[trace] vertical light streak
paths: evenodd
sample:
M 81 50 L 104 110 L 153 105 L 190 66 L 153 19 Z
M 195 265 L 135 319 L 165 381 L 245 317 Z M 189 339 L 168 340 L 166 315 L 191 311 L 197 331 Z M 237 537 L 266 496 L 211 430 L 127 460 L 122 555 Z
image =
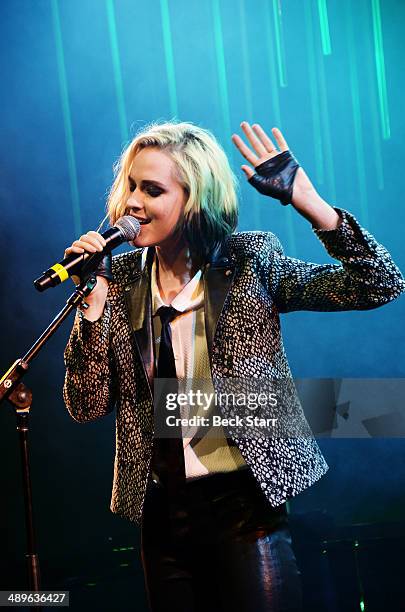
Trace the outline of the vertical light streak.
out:
M 283 130 L 280 101 L 280 97 L 278 87 L 277 74 L 278 72 L 280 85 L 285 87 L 287 84 L 285 76 L 283 48 L 281 42 L 282 38 L 281 13 L 277 0 L 272 0 L 274 29 L 274 36 L 271 19 L 271 15 L 269 7 L 270 0 L 264 1 L 264 19 L 267 56 L 269 71 L 269 75 L 271 98 L 275 120 L 271 120 L 271 127 L 276 126 L 281 130 Z M 290 206 L 285 208 L 288 246 L 288 251 L 291 256 L 296 256 L 296 245 L 291 207 Z
M 249 43 L 246 28 L 246 21 L 245 0 L 239 0 L 239 10 L 241 34 L 241 47 L 242 55 L 243 77 L 243 83 L 244 87 L 247 112 L 247 121 L 254 122 L 253 111 L 250 72 Z M 260 229 L 260 219 L 263 208 L 261 200 L 257 191 L 254 189 L 250 191 L 253 211 L 253 221 L 255 229 Z
M 349 59 L 349 76 L 352 106 L 354 134 L 350 140 L 353 144 L 354 148 L 359 186 L 360 200 L 360 206 L 362 217 L 362 221 L 368 228 L 369 224 L 367 199 L 366 178 L 363 150 L 363 140 L 361 119 L 360 96 L 355 48 L 355 41 L 351 9 L 351 4 L 346 0 L 345 5 L 346 10 L 347 32 Z
M 287 82 L 284 76 L 282 47 L 281 42 L 281 12 L 277 0 L 273 0 L 274 37 L 269 6 L 270 0 L 266 0 L 264 4 L 264 19 L 266 35 L 267 58 L 268 58 L 271 95 L 273 106 L 274 117 L 275 121 L 271 121 L 272 126 L 276 125 L 281 130 L 283 129 L 281 117 L 280 97 L 276 75 L 278 71 L 280 84 L 286 88 Z M 289 252 L 292 257 L 296 257 L 296 246 L 294 230 L 293 217 L 290 206 L 287 206 L 285 210 L 287 231 L 288 248 Z M 275 44 L 276 53 L 274 54 L 273 40 Z
M 323 185 L 325 181 L 324 171 L 323 148 L 321 121 L 318 104 L 319 96 L 317 82 L 316 53 L 315 55 L 314 36 L 311 15 L 311 10 L 308 3 L 304 2 L 305 23 L 305 27 L 307 38 L 308 67 L 310 99 L 313 127 L 313 137 L 315 164 L 316 179 L 318 184 Z
M 325 183 L 328 187 L 329 193 L 329 197 L 333 203 L 336 199 L 336 189 L 334 171 L 333 151 L 331 138 L 329 113 L 325 72 L 324 57 L 316 48 L 314 51 L 314 59 L 317 66 L 317 74 L 318 94 L 317 109 L 314 110 L 319 114 L 320 126 L 322 137 L 323 160 L 326 177 Z M 308 2 L 308 23 L 313 33 L 314 27 L 315 18 L 311 7 Z
M 318 10 L 320 25 L 320 29 L 322 46 L 322 50 L 324 55 L 331 55 L 331 46 L 329 26 L 327 9 L 326 0 L 318 0 Z
M 232 164 L 233 152 L 229 145 L 229 139 L 231 135 L 231 126 L 229 110 L 228 88 L 226 70 L 225 58 L 222 31 L 222 27 L 220 9 L 218 0 L 212 0 L 214 35 L 216 58 L 218 81 L 222 119 L 226 136 L 224 148 L 227 152 Z
M 128 141 L 128 133 L 125 103 L 123 83 L 117 33 L 114 7 L 113 0 L 106 0 L 106 9 L 112 57 L 114 78 L 116 94 L 118 110 L 121 139 L 124 142 Z
M 278 68 L 279 76 L 279 82 L 281 87 L 287 87 L 286 65 L 285 60 L 284 43 L 281 6 L 280 0 L 273 0 L 273 11 L 275 31 L 275 36 L 277 59 Z
M 365 62 L 368 90 L 367 103 L 370 110 L 371 119 L 370 123 L 371 127 L 372 149 L 376 172 L 377 187 L 381 192 L 384 188 L 384 174 L 381 145 L 381 138 L 378 105 L 378 96 L 375 75 L 373 68 L 373 52 L 371 39 L 372 33 L 372 26 L 367 21 L 367 33 L 364 37 L 366 48 L 366 57 L 368 61 Z
M 318 53 L 318 67 L 319 99 L 319 103 L 321 114 L 321 120 L 325 157 L 325 164 L 330 198 L 333 203 L 336 201 L 336 188 L 334 168 L 333 150 L 331 137 L 329 111 L 327 95 L 324 60 L 322 55 Z
M 277 69 L 274 57 L 275 56 L 274 49 L 272 42 L 274 38 L 272 34 L 271 18 L 268 0 L 264 4 L 264 20 L 266 36 L 265 37 L 266 41 L 267 57 L 269 69 L 269 74 L 271 97 L 274 115 L 274 124 L 282 130 L 282 125 L 279 93 L 276 75 L 277 73 Z
M 70 108 L 69 101 L 67 79 L 65 65 L 64 53 L 58 4 L 57 0 L 52 0 L 51 5 L 53 25 L 55 41 L 60 93 L 61 97 L 62 113 L 64 125 L 66 149 L 70 185 L 75 235 L 80 236 L 82 233 L 82 226 L 76 166 Z
M 388 140 L 390 137 L 390 122 L 386 84 L 385 67 L 381 18 L 380 4 L 379 0 L 371 0 L 373 24 L 375 62 L 376 64 L 376 71 L 379 99 L 380 117 L 383 140 Z
M 251 85 L 249 59 L 249 47 L 247 38 L 244 0 L 239 0 L 239 10 L 241 34 L 241 48 L 242 54 L 243 76 L 243 82 L 245 93 L 247 112 L 247 119 L 250 123 L 253 119 L 253 115 Z
M 178 107 L 176 83 L 174 60 L 173 51 L 171 31 L 169 8 L 168 7 L 168 0 L 160 0 L 161 13 L 163 37 L 164 49 L 165 54 L 166 72 L 168 81 L 170 108 L 171 117 L 178 117 Z

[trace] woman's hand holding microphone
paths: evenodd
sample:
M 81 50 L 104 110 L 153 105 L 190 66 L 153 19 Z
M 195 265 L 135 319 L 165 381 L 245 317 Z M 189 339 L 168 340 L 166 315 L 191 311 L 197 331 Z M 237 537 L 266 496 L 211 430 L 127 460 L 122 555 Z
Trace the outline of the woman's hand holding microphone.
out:
M 96 321 L 102 316 L 107 296 L 109 281 L 112 280 L 111 262 L 112 258 L 110 251 L 103 259 L 95 272 L 97 279 L 96 285 L 86 300 L 89 307 L 83 311 L 84 317 L 90 321 Z M 100 233 L 93 231 L 89 231 L 73 242 L 71 246 L 66 249 L 64 255 L 65 257 L 73 253 L 87 253 L 91 254 L 102 251 L 106 245 L 106 241 Z M 80 277 L 71 275 L 71 278 L 76 285 L 81 282 Z

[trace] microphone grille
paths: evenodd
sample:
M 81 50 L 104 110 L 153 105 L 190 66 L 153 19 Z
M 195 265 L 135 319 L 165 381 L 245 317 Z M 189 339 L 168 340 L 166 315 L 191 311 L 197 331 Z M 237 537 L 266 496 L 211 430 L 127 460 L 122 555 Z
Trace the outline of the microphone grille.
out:
M 139 221 L 130 215 L 127 215 L 122 217 L 117 220 L 114 226 L 120 229 L 121 233 L 126 241 L 129 242 L 135 240 L 138 235 L 139 235 L 141 227 Z

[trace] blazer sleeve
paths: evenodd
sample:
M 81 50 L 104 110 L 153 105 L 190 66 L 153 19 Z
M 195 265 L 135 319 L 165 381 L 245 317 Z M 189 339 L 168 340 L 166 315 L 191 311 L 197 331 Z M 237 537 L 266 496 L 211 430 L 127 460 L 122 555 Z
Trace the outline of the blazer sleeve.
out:
M 270 273 L 270 290 L 278 310 L 282 313 L 300 310 L 329 311 L 364 310 L 376 308 L 398 297 L 405 289 L 404 278 L 388 252 L 371 234 L 361 227 L 353 215 L 342 209 L 334 208 L 341 218 L 341 222 L 337 229 L 329 230 L 313 229 L 331 257 L 341 263 L 316 264 L 285 256 L 281 245 L 277 238 Z
M 117 377 L 110 339 L 111 313 L 111 305 L 107 300 L 102 317 L 93 323 L 85 319 L 81 310 L 77 310 L 73 327 L 64 353 L 66 372 L 63 393 L 64 400 L 70 415 L 77 421 L 82 422 L 94 420 L 104 416 L 113 410 L 117 397 Z

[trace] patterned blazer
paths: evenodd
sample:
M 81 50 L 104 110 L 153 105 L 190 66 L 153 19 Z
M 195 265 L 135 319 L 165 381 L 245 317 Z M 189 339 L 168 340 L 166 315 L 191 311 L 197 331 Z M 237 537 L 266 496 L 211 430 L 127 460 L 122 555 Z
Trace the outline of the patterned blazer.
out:
M 285 256 L 279 240 L 270 232 L 242 232 L 229 235 L 223 252 L 206 265 L 203 271 L 205 326 L 213 380 L 228 378 L 292 378 L 280 332 L 279 314 L 297 310 L 332 311 L 373 309 L 391 301 L 405 291 L 405 281 L 386 249 L 361 227 L 353 215 L 343 209 L 335 208 L 343 221 L 336 230 L 313 230 L 324 245 L 328 253 L 341 263 L 314 264 Z M 136 250 L 113 257 L 113 275 L 103 316 L 96 322 L 88 322 L 78 309 L 65 353 L 66 375 L 63 398 L 70 414 L 78 422 L 92 421 L 109 413 L 116 407 L 116 450 L 111 508 L 113 512 L 140 524 L 152 454 L 154 427 L 152 391 L 154 371 L 154 354 L 151 311 L 150 264 L 154 248 Z M 283 438 L 271 437 L 248 438 L 232 437 L 271 505 L 277 506 L 309 487 L 327 471 L 328 466 L 309 428 L 297 398 L 294 415 L 303 431 L 309 431 L 309 435 Z

